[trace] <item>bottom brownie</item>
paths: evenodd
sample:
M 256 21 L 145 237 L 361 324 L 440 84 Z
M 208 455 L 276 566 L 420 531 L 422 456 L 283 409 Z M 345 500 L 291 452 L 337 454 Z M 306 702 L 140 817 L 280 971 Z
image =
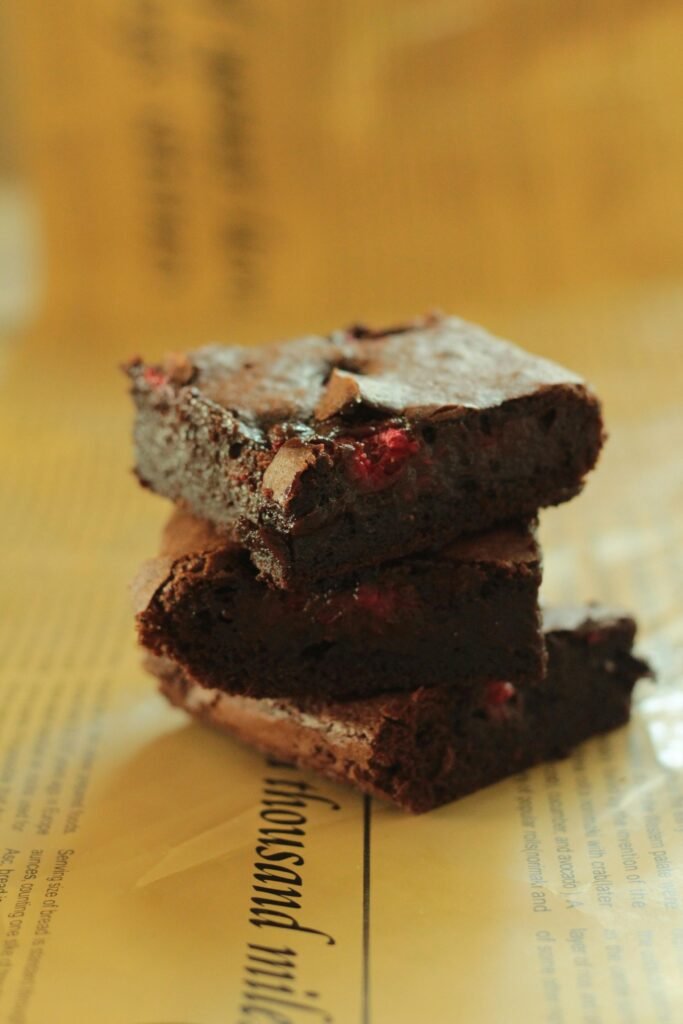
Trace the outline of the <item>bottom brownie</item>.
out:
M 519 689 L 502 680 L 482 685 L 478 699 L 465 707 L 450 687 L 423 687 L 411 692 L 340 704 L 315 704 L 302 708 L 285 700 L 257 699 L 231 695 L 190 682 L 169 660 L 149 657 L 147 667 L 160 679 L 162 691 L 169 700 L 205 722 L 229 732 L 263 752 L 352 785 L 369 794 L 391 800 L 405 810 L 421 813 L 471 792 L 539 762 L 567 756 L 572 747 L 592 735 L 618 727 L 629 719 L 631 692 L 638 678 L 649 673 L 647 665 L 631 654 L 636 625 L 630 617 L 600 607 L 546 611 L 544 625 L 549 658 L 548 675 L 543 688 Z

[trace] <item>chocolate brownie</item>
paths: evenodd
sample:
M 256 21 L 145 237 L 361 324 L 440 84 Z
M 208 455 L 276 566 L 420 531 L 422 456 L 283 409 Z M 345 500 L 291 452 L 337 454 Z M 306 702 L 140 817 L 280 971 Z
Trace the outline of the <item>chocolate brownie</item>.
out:
M 545 652 L 537 603 L 541 574 L 540 554 L 532 526 L 512 525 L 460 539 L 439 552 L 425 553 L 318 582 L 303 591 L 274 589 L 261 581 L 245 550 L 205 522 L 177 510 L 166 527 L 160 557 L 145 564 L 134 586 L 139 639 L 151 652 L 173 658 L 195 681 L 233 693 L 306 699 L 311 694 L 325 700 L 366 697 L 386 691 L 414 689 L 418 683 L 463 685 L 500 676 L 519 683 L 537 680 L 544 672 Z
M 561 758 L 587 737 L 618 727 L 629 719 L 631 691 L 638 678 L 649 673 L 646 665 L 631 654 L 636 625 L 631 618 L 605 609 L 555 610 L 546 618 L 546 641 L 550 658 L 545 686 L 521 690 L 506 681 L 495 681 L 480 687 L 478 700 L 464 708 L 452 687 L 420 688 L 410 693 L 341 704 L 320 705 L 314 702 L 302 709 L 287 701 L 257 700 L 230 695 L 192 683 L 173 662 L 151 658 L 147 667 L 160 679 L 162 691 L 169 700 L 203 721 L 231 733 L 265 753 L 353 785 L 364 792 L 387 799 L 411 812 L 423 812 L 469 793 L 541 761 Z
M 137 474 L 143 484 L 172 499 L 185 501 L 194 514 L 235 531 L 263 575 L 280 587 L 290 587 L 443 545 L 464 533 L 482 531 L 499 522 L 533 517 L 540 507 L 557 504 L 577 494 L 603 443 L 600 403 L 578 376 L 456 318 L 433 317 L 383 332 L 359 327 L 333 334 L 254 348 L 212 346 L 150 366 L 137 359 L 127 365 L 137 412 L 135 427 Z

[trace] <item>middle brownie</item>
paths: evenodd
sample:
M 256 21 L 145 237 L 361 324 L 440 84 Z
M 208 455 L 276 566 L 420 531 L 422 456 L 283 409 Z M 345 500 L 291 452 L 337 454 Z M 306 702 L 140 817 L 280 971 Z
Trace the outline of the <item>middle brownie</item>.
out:
M 165 528 L 160 556 L 144 564 L 133 586 L 140 643 L 154 654 L 173 659 L 196 683 L 254 697 L 285 696 L 294 701 L 318 696 L 322 701 L 353 699 L 435 685 L 465 685 L 494 679 L 528 684 L 541 681 L 545 672 L 545 651 L 538 608 L 541 559 L 532 524 L 507 525 L 479 535 L 462 538 L 439 551 L 419 554 L 325 581 L 299 592 L 271 589 L 259 579 L 246 551 L 211 525 L 182 511 L 176 511 Z

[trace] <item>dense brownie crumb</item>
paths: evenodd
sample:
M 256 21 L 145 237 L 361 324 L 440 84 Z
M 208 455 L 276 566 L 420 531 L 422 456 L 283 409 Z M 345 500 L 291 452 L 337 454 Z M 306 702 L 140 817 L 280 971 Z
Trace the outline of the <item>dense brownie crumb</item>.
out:
M 127 367 L 137 411 L 135 430 L 138 476 L 143 484 L 172 499 L 184 501 L 196 515 L 236 532 L 263 576 L 286 588 L 444 545 L 464 533 L 483 530 L 499 522 L 533 517 L 539 508 L 568 500 L 581 489 L 584 477 L 594 465 L 604 437 L 599 402 L 578 377 L 456 318 L 434 317 L 386 332 L 356 328 L 330 335 L 254 348 L 211 346 L 152 367 L 134 359 Z
M 261 751 L 352 785 L 364 792 L 389 800 L 407 811 L 423 812 L 462 796 L 541 761 L 564 757 L 585 738 L 620 726 L 629 719 L 631 692 L 638 678 L 649 673 L 648 667 L 631 653 L 636 624 L 626 615 L 595 607 L 587 610 L 554 610 L 547 619 L 548 675 L 544 687 L 518 689 L 501 680 L 479 686 L 478 698 L 464 705 L 456 689 L 444 687 L 422 687 L 410 693 L 340 704 L 321 705 L 315 700 L 301 708 L 286 700 L 260 700 L 228 695 L 192 682 L 169 660 L 150 658 L 147 666 L 159 679 L 166 698 L 203 721 L 231 733 Z
M 279 590 L 261 582 L 246 553 L 226 535 L 186 513 L 176 512 L 167 525 L 161 555 L 144 566 L 134 587 L 140 642 L 155 654 L 172 658 L 196 681 L 233 693 L 324 700 L 359 698 L 393 690 L 409 690 L 424 684 L 462 687 L 499 677 L 518 683 L 538 681 L 544 675 L 545 653 L 537 602 L 542 562 L 532 526 L 512 524 L 456 541 L 441 551 L 412 555 L 398 561 L 318 582 L 305 590 Z

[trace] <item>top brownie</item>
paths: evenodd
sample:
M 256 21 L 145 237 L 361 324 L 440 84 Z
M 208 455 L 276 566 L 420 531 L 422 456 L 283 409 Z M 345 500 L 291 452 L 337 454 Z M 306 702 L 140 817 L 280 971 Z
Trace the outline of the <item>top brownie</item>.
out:
M 580 491 L 584 476 L 594 465 L 604 437 L 599 402 L 578 376 L 456 318 L 435 316 L 382 332 L 356 326 L 325 337 L 312 337 L 254 348 L 212 345 L 150 366 L 135 358 L 127 367 L 137 411 L 135 427 L 136 472 L 142 484 L 188 507 L 194 514 L 235 531 L 264 578 L 279 586 L 289 587 L 448 543 L 462 533 L 480 531 L 502 521 L 533 516 L 539 508 L 568 500 Z

